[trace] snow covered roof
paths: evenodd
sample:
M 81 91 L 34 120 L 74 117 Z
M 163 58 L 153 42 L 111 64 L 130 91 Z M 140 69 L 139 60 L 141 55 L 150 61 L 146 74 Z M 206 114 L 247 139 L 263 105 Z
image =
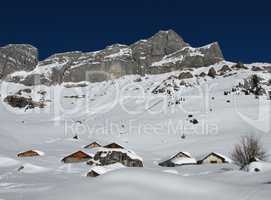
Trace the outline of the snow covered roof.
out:
M 39 150 L 32 150 L 41 156 L 44 156 L 45 154 L 45 153 Z
M 96 166 L 92 168 L 91 167 L 91 171 L 93 171 L 100 175 L 104 174 L 108 172 L 124 168 L 126 167 L 120 163 L 116 163 L 114 164 L 102 166 Z
M 177 165 L 191 164 L 195 164 L 198 162 L 193 158 L 182 157 L 179 157 L 171 159 L 171 162 Z
M 127 154 L 127 157 L 128 155 L 131 159 L 135 160 L 138 160 L 143 161 L 143 159 L 134 152 L 130 150 L 123 149 L 117 148 L 119 149 L 116 149 L 102 148 L 98 148 L 100 149 L 96 152 L 98 153 L 99 152 L 105 153 L 104 154 L 105 157 L 107 153 L 114 152 L 119 152 Z
M 180 152 L 176 154 L 175 155 L 170 157 L 170 159 L 163 162 L 158 165 L 163 166 L 168 166 L 183 165 L 192 164 L 196 164 L 197 162 L 195 158 L 192 158 L 191 154 L 188 152 Z
M 187 152 L 180 152 L 170 157 L 170 159 L 172 159 L 181 155 L 183 155 L 190 158 L 192 157 L 191 153 Z
M 62 161 L 64 161 L 69 158 L 75 158 L 79 160 L 82 159 L 92 158 L 92 156 L 80 150 L 78 151 L 73 153 L 63 158 Z
M 226 162 L 231 163 L 233 161 L 231 159 L 219 153 L 215 152 L 211 152 L 211 153 L 207 155 L 207 156 L 202 159 L 203 160 L 204 160 L 210 156 L 213 155 L 222 159 L 222 161 L 223 159 L 225 163 Z
M 27 151 L 18 153 L 18 155 L 16 156 L 21 157 L 36 156 L 44 156 L 45 154 L 45 153 L 39 150 L 29 150 Z
M 215 154 L 219 156 L 225 160 L 226 162 L 230 163 L 233 161 L 231 159 L 219 153 L 215 152 L 212 153 Z
M 104 146 L 104 148 L 115 148 L 113 149 L 118 148 L 123 149 L 125 148 L 120 145 L 116 143 L 111 143 L 109 144 Z
M 100 144 L 96 142 L 93 142 L 89 144 L 84 146 L 83 148 L 92 148 L 101 147 L 101 145 Z

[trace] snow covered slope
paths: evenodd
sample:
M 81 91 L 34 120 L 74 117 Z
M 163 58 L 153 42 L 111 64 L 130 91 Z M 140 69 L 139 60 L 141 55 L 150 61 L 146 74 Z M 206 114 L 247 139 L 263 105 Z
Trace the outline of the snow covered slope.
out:
M 229 157 L 235 143 L 239 141 L 240 136 L 254 134 L 261 137 L 263 143 L 269 154 L 271 153 L 270 111 L 271 106 L 267 94 L 262 95 L 257 98 L 253 94 L 245 95 L 240 86 L 251 74 L 256 74 L 262 78 L 260 84 L 269 92 L 270 64 L 256 63 L 240 68 L 234 63 L 224 61 L 217 64 L 186 71 L 192 74 L 192 78 L 185 78 L 179 75 L 185 71 L 175 71 L 169 73 L 143 76 L 133 75 L 124 76 L 118 79 L 94 83 L 82 83 L 80 87 L 74 83 L 51 86 L 28 86 L 7 82 L 1 82 L 1 93 L 0 116 L 1 120 L 0 135 L 0 198 L 5 200 L 14 199 L 116 199 L 201 199 L 205 200 L 214 199 L 258 199 L 268 200 L 270 196 L 270 186 L 271 176 L 269 170 L 256 173 L 242 172 L 235 164 L 209 164 L 181 166 L 168 169 L 157 164 L 180 151 L 189 152 L 198 160 L 203 158 L 211 152 L 218 152 L 225 156 Z M 142 158 L 144 165 L 143 169 L 133 168 L 118 168 L 96 178 L 86 177 L 86 173 L 93 168 L 86 163 L 68 164 L 61 163 L 61 159 L 73 152 L 81 150 L 93 156 L 100 148 L 83 149 L 84 146 L 95 141 L 104 146 L 110 143 L 115 142 L 132 151 Z M 21 92 L 23 97 L 31 97 L 36 101 L 42 101 L 47 102 L 45 108 L 24 109 L 14 108 L 8 105 L 4 100 L 6 96 L 15 94 L 21 89 L 31 89 L 30 93 Z M 45 153 L 39 157 L 20 158 L 16 157 L 17 153 L 31 149 L 37 149 Z M 216 72 L 214 78 L 207 75 L 212 67 Z M 231 68 L 229 72 L 221 69 L 226 65 Z M 75 135 L 79 139 L 72 139 Z

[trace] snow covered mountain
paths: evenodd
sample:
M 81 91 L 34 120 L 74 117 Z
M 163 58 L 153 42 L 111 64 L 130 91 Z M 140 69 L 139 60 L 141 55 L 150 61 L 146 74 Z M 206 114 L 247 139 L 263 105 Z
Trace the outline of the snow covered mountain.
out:
M 241 136 L 254 135 L 260 137 L 268 155 L 271 151 L 271 64 L 267 63 L 244 64 L 225 61 L 217 43 L 198 48 L 191 47 L 172 31 L 161 31 L 151 38 L 137 42 L 129 46 L 123 45 L 114 45 L 100 51 L 87 53 L 73 52 L 54 55 L 43 61 L 37 62 L 37 50 L 31 46 L 20 45 L 3 47 L 0 52 L 0 67 L 2 75 L 0 97 L 0 200 L 19 199 L 42 199 L 47 200 L 68 199 L 133 199 L 190 199 L 214 200 L 221 199 L 246 199 L 269 200 L 271 179 L 270 156 L 266 161 L 252 162 L 244 172 L 229 159 L 235 144 L 239 142 Z M 85 79 L 85 73 L 89 71 L 94 73 L 87 74 L 90 79 Z
M 160 31 L 153 36 L 145 40 L 141 40 L 129 46 L 118 44 L 112 45 L 107 47 L 103 50 L 95 52 L 71 52 L 55 54 L 43 61 L 39 62 L 35 68 L 33 68 L 35 62 L 31 62 L 29 69 L 25 69 L 24 66 L 8 69 L 10 68 L 8 64 L 9 60 L 17 60 L 17 53 L 13 52 L 2 54 L 3 60 L 0 64 L 0 70 L 2 67 L 2 76 L 13 82 L 20 82 L 26 85 L 43 84 L 50 85 L 55 84 L 59 84 L 63 82 L 73 82 L 88 81 L 92 82 L 101 81 L 118 78 L 124 75 L 133 74 L 158 74 L 186 68 L 194 68 L 211 65 L 223 60 L 223 56 L 218 43 L 216 42 L 200 48 L 193 48 L 187 43 L 176 33 L 172 30 Z M 32 50 L 32 57 L 36 60 L 38 54 Z M 28 61 L 27 58 L 23 60 Z M 6 47 L 1 48 L 5 49 Z

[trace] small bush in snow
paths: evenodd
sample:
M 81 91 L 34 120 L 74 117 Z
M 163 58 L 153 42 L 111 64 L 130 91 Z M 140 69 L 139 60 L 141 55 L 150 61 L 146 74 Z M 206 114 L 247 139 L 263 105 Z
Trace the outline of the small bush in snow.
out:
M 234 149 L 231 155 L 232 160 L 239 166 L 243 169 L 249 164 L 254 161 L 258 159 L 261 160 L 265 160 L 267 155 L 266 156 L 266 151 L 265 151 L 263 146 L 260 141 L 260 139 L 252 135 L 250 136 L 245 136 L 241 138 L 240 143 L 235 145 Z

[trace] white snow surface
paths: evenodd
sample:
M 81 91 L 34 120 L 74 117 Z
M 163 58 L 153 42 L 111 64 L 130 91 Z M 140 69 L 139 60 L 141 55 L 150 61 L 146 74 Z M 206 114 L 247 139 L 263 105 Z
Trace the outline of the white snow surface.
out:
M 251 163 L 252 171 L 256 167 L 262 169 L 260 173 L 252 173 L 240 170 L 234 163 L 224 164 L 185 165 L 173 168 L 165 168 L 158 165 L 164 158 L 182 151 L 189 151 L 195 158 L 200 159 L 212 152 L 217 152 L 229 158 L 234 145 L 239 142 L 241 136 L 253 134 L 260 137 L 265 148 L 270 156 L 271 150 L 271 136 L 270 121 L 271 105 L 266 96 L 262 96 L 258 99 L 251 95 L 235 92 L 225 96 L 223 91 L 228 91 L 249 76 L 255 73 L 267 80 L 271 78 L 269 73 L 251 71 L 252 63 L 247 71 L 243 69 L 229 72 L 224 76 L 198 78 L 194 77 L 185 81 L 189 86 L 179 86 L 180 82 L 177 78 L 167 79 L 172 76 L 178 76 L 180 71 L 142 77 L 142 82 L 134 82 L 140 77 L 136 75 L 126 76 L 116 80 L 94 83 L 90 83 L 85 87 L 65 88 L 64 84 L 50 87 L 44 86 L 31 86 L 32 91 L 29 95 L 35 99 L 41 98 L 37 91 L 44 90 L 48 93 L 45 97 L 47 106 L 43 109 L 36 108 L 25 112 L 24 109 L 12 108 L 2 101 L 5 97 L 27 87 L 19 84 L 5 82 L 1 82 L 1 90 L 0 116 L 1 120 L 0 133 L 0 199 L 32 199 L 49 200 L 64 199 L 68 200 L 81 199 L 117 200 L 138 199 L 154 200 L 171 199 L 234 200 L 246 199 L 251 200 L 269 200 L 271 195 L 270 184 L 271 179 L 270 166 L 270 158 L 265 162 Z M 82 150 L 92 155 L 100 149 L 83 149 L 82 147 L 95 141 L 104 144 L 115 142 L 123 145 L 142 158 L 144 168 L 122 168 L 118 170 L 111 166 L 103 167 L 97 169 L 107 173 L 95 178 L 85 176 L 93 168 L 85 163 L 69 164 L 62 164 L 61 159 L 72 152 Z M 29 149 L 37 149 L 44 152 L 44 156 L 29 158 L 16 158 L 18 152 Z M 194 75 L 206 72 L 212 67 L 219 71 L 225 63 L 232 67 L 233 63 L 225 61 L 209 67 L 194 69 L 190 72 Z M 152 94 L 152 90 L 163 82 L 173 93 L 172 97 L 165 93 L 157 94 Z M 200 122 L 197 124 L 191 124 L 188 117 L 189 113 Z M 178 104 L 168 105 L 181 97 L 185 99 Z M 179 87 L 178 91 L 174 91 L 171 85 L 174 81 Z M 86 96 L 83 98 L 64 98 L 73 95 Z M 72 139 L 76 133 L 79 140 Z M 18 171 L 19 166 L 25 167 Z M 180 138 L 185 133 L 185 139 Z
M 256 169 L 260 170 L 260 172 L 270 172 L 271 170 L 271 163 L 260 161 L 256 161 L 258 162 L 252 162 L 248 167 L 248 171 L 253 172 L 255 172 L 255 168 Z
M 193 158 L 189 158 L 181 157 L 179 158 L 175 158 L 171 160 L 172 162 L 173 163 L 177 165 L 190 164 L 195 164 L 198 162 Z
M 31 163 L 26 163 L 22 165 L 23 167 L 23 168 L 20 172 L 26 173 L 29 174 L 34 174 L 46 172 L 50 171 L 50 169 L 36 165 L 30 164 Z
M 98 166 L 92 167 L 90 171 L 93 171 L 101 175 L 102 175 L 109 172 L 117 170 L 124 168 L 125 168 L 125 166 L 119 163 L 117 163 L 113 164 L 104 166 Z
M 16 160 L 11 158 L 5 157 L 1 157 L 0 155 L 0 167 L 10 167 L 15 166 L 20 162 Z

